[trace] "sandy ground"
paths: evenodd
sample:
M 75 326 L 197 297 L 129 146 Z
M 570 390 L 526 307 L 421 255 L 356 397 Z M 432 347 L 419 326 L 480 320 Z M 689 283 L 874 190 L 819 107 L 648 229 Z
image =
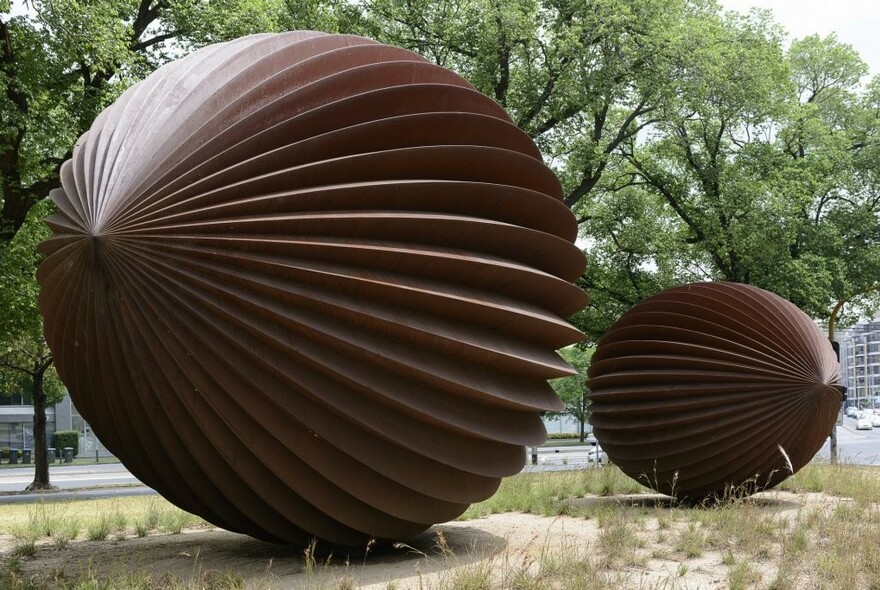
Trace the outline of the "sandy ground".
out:
M 550 518 L 509 512 L 480 519 L 437 525 L 404 545 L 360 555 L 321 557 L 309 572 L 302 551 L 276 546 L 218 529 L 188 530 L 176 535 L 164 534 L 93 542 L 76 540 L 61 550 L 50 544 L 39 544 L 36 555 L 21 559 L 22 574 L 40 573 L 68 579 L 73 576 L 90 575 L 100 579 L 143 569 L 158 577 L 167 572 L 181 577 L 200 576 L 207 572 L 233 572 L 244 578 L 249 588 L 439 588 L 447 585 L 457 568 L 467 568 L 484 561 L 491 567 L 496 586 L 506 586 L 503 578 L 520 567 L 534 567 L 544 553 L 555 551 L 595 552 L 599 528 L 596 520 L 563 516 Z M 682 557 L 669 554 L 656 519 L 646 517 L 640 524 L 642 536 L 652 540 L 639 550 L 644 556 L 640 564 L 620 564 L 627 588 L 664 588 L 711 589 L 727 587 L 726 568 L 719 553 L 708 552 L 687 562 L 687 573 L 681 574 Z M 757 495 L 760 511 L 779 518 L 794 517 L 806 504 L 830 501 L 820 494 L 796 494 L 772 492 Z M 636 507 L 662 505 L 664 500 L 656 495 L 608 498 L 585 498 L 575 502 L 594 506 L 603 503 Z M 0 538 L 0 552 L 8 554 L 14 540 Z M 760 573 L 768 581 L 775 573 L 770 565 Z

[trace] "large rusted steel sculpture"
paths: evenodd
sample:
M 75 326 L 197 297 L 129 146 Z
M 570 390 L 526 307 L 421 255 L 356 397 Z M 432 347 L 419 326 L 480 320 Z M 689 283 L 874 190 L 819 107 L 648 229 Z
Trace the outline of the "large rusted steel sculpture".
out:
M 828 437 L 841 405 L 841 392 L 835 387 L 840 369 L 831 345 L 809 317 L 788 301 L 759 288 L 733 283 L 702 283 L 671 289 L 644 300 L 623 316 L 600 341 L 590 366 L 588 383 L 594 433 L 611 460 L 634 479 L 665 494 L 696 500 L 733 494 L 740 495 L 772 487 L 809 462 Z
M 491 496 L 501 479 L 522 469 L 525 445 L 541 443 L 546 435 L 539 412 L 561 408 L 546 380 L 573 372 L 553 351 L 582 337 L 563 319 L 586 305 L 586 295 L 571 283 L 584 270 L 584 256 L 574 244 L 577 224 L 561 199 L 561 187 L 532 142 L 499 107 L 457 75 L 404 50 L 353 36 L 298 32 L 248 37 L 203 49 L 164 67 L 129 90 L 99 116 L 62 169 L 63 189 L 51 193 L 62 214 L 48 220 L 56 235 L 42 245 L 47 257 L 39 270 L 46 337 L 71 396 L 97 434 L 134 474 L 176 504 L 225 528 L 272 541 L 306 543 L 312 536 L 337 545 L 362 546 L 371 538 L 403 538 L 461 514 L 470 503 Z

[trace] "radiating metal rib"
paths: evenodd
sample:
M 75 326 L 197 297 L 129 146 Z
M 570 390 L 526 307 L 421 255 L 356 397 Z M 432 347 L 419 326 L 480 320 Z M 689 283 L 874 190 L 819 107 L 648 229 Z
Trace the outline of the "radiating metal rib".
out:
M 599 342 L 590 367 L 588 385 L 593 432 L 611 460 L 634 479 L 661 492 L 695 500 L 729 494 L 744 494 L 772 487 L 791 474 L 788 458 L 796 472 L 816 454 L 829 434 L 840 408 L 839 365 L 829 342 L 809 317 L 789 302 L 769 292 L 747 285 L 720 282 L 686 285 L 651 296 L 626 313 Z
M 521 470 L 525 446 L 546 438 L 539 412 L 562 408 L 546 379 L 573 373 L 553 351 L 582 338 L 564 319 L 585 305 L 588 297 L 571 283 L 584 271 L 584 257 L 573 243 L 578 229 L 554 174 L 545 166 L 535 145 L 498 106 L 458 76 L 410 52 L 353 36 L 297 32 L 255 36 L 206 48 L 161 68 L 106 109 L 77 143 L 73 159 L 62 167 L 62 188 L 51 193 L 61 213 L 47 220 L 55 235 L 40 246 L 46 257 L 38 272 L 46 337 L 71 396 L 98 436 L 137 476 L 176 504 L 224 527 L 272 541 L 306 544 L 312 536 L 342 546 L 410 536 L 492 494 L 503 477 Z

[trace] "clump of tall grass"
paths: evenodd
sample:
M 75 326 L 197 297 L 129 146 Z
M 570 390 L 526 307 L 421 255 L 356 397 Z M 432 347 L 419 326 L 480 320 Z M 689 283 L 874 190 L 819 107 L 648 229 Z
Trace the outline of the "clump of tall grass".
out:
M 111 532 L 111 523 L 106 513 L 90 521 L 86 526 L 86 538 L 91 541 L 104 541 Z
M 515 573 L 515 584 L 511 584 L 510 588 L 521 588 L 525 590 L 544 590 L 550 588 L 563 588 L 575 590 L 617 590 L 623 585 L 623 575 L 607 568 L 603 562 L 585 546 L 567 545 L 543 552 L 535 565 L 520 567 Z
M 798 493 L 821 492 L 850 498 L 863 505 L 875 502 L 880 498 L 880 475 L 875 468 L 841 463 L 831 464 L 814 461 L 808 464 L 795 474 L 781 483 L 777 488 Z
M 753 588 L 761 581 L 762 577 L 758 571 L 746 560 L 735 560 L 728 568 L 728 574 L 727 578 L 729 590 L 745 590 Z
M 675 550 L 683 554 L 687 559 L 700 557 L 706 549 L 707 543 L 706 535 L 696 523 L 689 523 L 687 526 L 678 531 L 674 538 L 674 544 Z
M 614 465 L 569 471 L 537 473 L 522 473 L 503 480 L 497 492 L 490 498 L 472 506 L 459 518 L 464 520 L 482 517 L 490 514 L 508 512 L 522 512 L 546 516 L 554 516 L 579 513 L 572 508 L 571 500 L 588 494 L 601 495 L 615 495 L 647 492 L 645 488 L 624 474 Z
M 147 504 L 142 514 L 134 520 L 134 528 L 135 534 L 139 537 L 144 537 L 149 533 L 157 529 L 161 519 L 162 513 L 158 506 L 157 502 L 154 500 Z
M 645 547 L 645 541 L 637 531 L 640 517 L 635 510 L 623 507 L 615 508 L 608 506 L 606 510 L 599 511 L 595 513 L 599 531 L 597 541 L 599 552 L 603 559 L 602 564 L 609 568 L 618 564 L 629 565 L 639 565 L 647 559 L 637 551 Z
M 77 538 L 80 530 L 80 523 L 78 519 L 74 518 L 70 518 L 62 521 L 56 529 L 52 533 L 53 542 L 56 548 L 63 549 L 67 547 L 69 542 Z
M 196 516 L 175 507 L 164 511 L 159 514 L 159 519 L 158 528 L 163 532 L 174 534 L 179 534 L 183 529 L 203 521 Z

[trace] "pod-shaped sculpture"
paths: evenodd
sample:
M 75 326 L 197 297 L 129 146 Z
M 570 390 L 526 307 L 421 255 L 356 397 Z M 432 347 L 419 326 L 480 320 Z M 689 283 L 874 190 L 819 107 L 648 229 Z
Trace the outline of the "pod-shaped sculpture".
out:
M 564 318 L 586 305 L 586 295 L 572 284 L 586 264 L 574 242 L 577 222 L 561 200 L 561 186 L 532 143 L 498 105 L 453 73 L 410 52 L 357 37 L 297 32 L 254 36 L 207 47 L 159 69 L 101 113 L 62 169 L 63 188 L 51 193 L 61 213 L 48 220 L 56 235 L 41 246 L 47 257 L 38 271 L 46 337 L 74 403 L 106 445 L 136 476 L 179 506 L 225 528 L 273 541 L 307 543 L 312 536 L 337 545 L 362 546 L 371 538 L 404 538 L 462 513 L 470 503 L 491 496 L 502 478 L 521 470 L 525 445 L 541 443 L 546 435 L 539 412 L 561 407 L 546 380 L 573 372 L 554 351 L 582 337 Z
M 693 500 L 729 495 L 743 495 L 774 486 L 809 462 L 826 440 L 839 413 L 842 395 L 836 386 L 840 369 L 832 346 L 808 316 L 791 303 L 765 290 L 742 284 L 716 282 L 680 286 L 652 296 L 628 311 L 600 341 L 592 358 L 588 383 L 593 432 L 610 459 L 632 478 L 659 492 Z

